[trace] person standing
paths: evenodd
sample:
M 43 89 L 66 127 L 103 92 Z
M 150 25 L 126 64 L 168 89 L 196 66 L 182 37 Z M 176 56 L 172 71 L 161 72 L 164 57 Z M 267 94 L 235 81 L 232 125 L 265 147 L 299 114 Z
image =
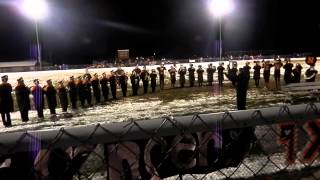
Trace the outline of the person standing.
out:
M 282 67 L 285 69 L 284 78 L 285 84 L 288 84 L 292 82 L 292 77 L 293 79 L 292 75 L 292 71 L 293 65 L 290 61 L 290 58 L 286 58 L 285 62 L 286 62 L 284 66 Z
M 253 67 L 254 71 L 254 75 L 255 85 L 257 87 L 259 87 L 260 75 L 262 74 L 260 72 L 262 67 L 260 66 L 259 61 L 254 62 L 257 64 Z
M 251 67 L 250 66 L 250 62 L 246 62 L 245 66 L 243 68 L 244 74 L 245 72 L 246 78 L 248 79 L 248 83 L 250 79 L 250 73 Z
M 194 69 L 193 64 L 190 64 L 190 67 L 188 68 L 189 78 L 190 87 L 194 87 L 195 77 L 195 67 Z
M 213 80 L 214 74 L 216 70 L 215 67 L 214 69 L 211 62 L 208 66 L 207 71 L 206 69 L 207 75 L 207 80 L 208 84 L 206 85 L 211 86 L 213 85 L 213 82 L 214 78 Z
M 78 92 L 78 94 L 81 106 L 83 109 L 85 106 L 85 98 L 86 100 L 84 85 L 82 81 L 82 76 L 79 76 L 77 80 L 76 85 Z
M 180 80 L 180 87 L 183 88 L 185 83 L 186 68 L 187 67 L 185 67 L 182 65 L 181 65 L 178 71 L 180 77 L 179 82 Z
M 144 89 L 144 94 L 146 94 L 148 90 L 149 82 L 149 73 L 147 69 L 146 70 L 146 66 L 144 66 L 142 71 L 141 72 L 140 76 L 142 80 Z
M 139 76 L 136 71 L 132 71 L 132 73 L 130 77 L 132 89 L 132 95 L 134 96 L 138 95 L 138 90 Z
M 40 86 L 39 81 L 40 80 L 36 79 L 34 81 L 34 85 L 31 90 L 33 96 L 35 108 L 37 111 L 38 117 L 40 118 L 44 118 L 43 112 L 44 106 L 44 92 L 42 87 Z
M 160 89 L 163 90 L 164 88 L 164 83 L 165 73 L 164 73 L 166 69 L 162 63 L 160 66 L 160 67 L 157 68 L 159 75 L 160 85 Z
M 275 61 L 274 66 L 274 75 L 276 87 L 277 91 L 280 87 L 280 75 L 281 77 L 280 71 L 283 64 L 282 65 L 281 59 L 279 59 Z
M 68 104 L 68 94 L 67 89 L 64 84 L 63 81 L 59 81 L 58 83 L 57 92 L 59 99 L 62 110 L 62 112 L 67 112 Z
M 137 86 L 137 92 L 138 92 L 140 85 L 140 81 L 141 77 L 140 79 L 141 72 L 141 68 L 140 70 L 139 65 L 136 65 L 135 69 L 134 70 L 137 77 L 136 77 L 138 81 L 136 84 Z
M 125 72 L 124 71 L 120 71 L 122 72 L 119 74 L 119 83 L 122 91 L 123 97 L 126 97 L 127 95 L 127 82 L 128 78 Z
M 239 73 L 237 77 L 236 89 L 237 93 L 237 106 L 238 110 L 244 110 L 246 109 L 246 105 L 247 93 L 249 81 L 247 77 L 247 75 L 244 69 L 242 68 L 240 68 L 239 71 Z
M 270 71 L 271 67 L 273 67 L 272 63 L 271 65 L 270 62 L 271 61 L 266 61 L 262 60 L 263 64 L 262 68 L 264 69 L 263 74 L 264 79 L 266 88 L 270 89 L 269 88 L 271 87 L 269 87 L 270 75 Z
M 29 121 L 28 112 L 30 109 L 30 99 L 29 97 L 30 93 L 30 89 L 26 86 L 22 77 L 19 77 L 21 78 L 17 79 L 18 84 L 15 88 L 15 92 L 16 98 L 20 113 L 22 121 L 25 122 Z
M 74 76 L 72 76 L 69 78 L 68 87 L 69 95 L 72 107 L 72 109 L 77 109 L 77 99 L 78 93 L 76 84 L 74 78 Z
M 112 69 L 111 74 L 109 78 L 111 93 L 114 100 L 118 99 L 117 98 L 116 96 L 117 84 L 117 79 L 116 74 Z
M 198 83 L 199 87 L 203 86 L 203 76 L 204 70 L 203 70 L 201 65 L 199 65 L 197 71 L 198 79 Z
M 1 77 L 2 82 L 0 85 L 0 109 L 2 121 L 4 126 L 7 127 L 11 127 L 12 125 L 11 121 L 10 112 L 13 112 L 13 99 L 11 94 L 12 92 L 12 88 L 11 84 L 8 83 L 8 77 L 9 76 L 5 75 Z
M 171 88 L 174 88 L 175 87 L 176 77 L 176 73 L 177 71 L 174 66 L 171 66 L 171 67 L 168 71 L 170 75 L 171 83 Z
M 102 74 L 102 77 L 100 81 L 102 92 L 102 93 L 104 97 L 104 98 L 105 103 L 108 99 L 109 91 L 108 83 L 108 79 L 105 72 Z
M 99 78 L 97 73 L 95 73 L 92 79 L 91 80 L 91 81 L 93 92 L 95 99 L 96 103 L 100 103 L 101 96 L 101 92 Z
M 237 75 L 238 70 L 237 67 L 237 62 L 232 62 L 232 67 L 230 67 L 231 61 L 229 61 L 229 64 L 227 66 L 227 73 L 224 73 L 229 80 L 231 81 L 233 86 L 236 87 Z
M 302 67 L 298 62 L 295 67 L 292 72 L 293 72 L 293 76 L 292 83 L 300 83 L 301 79 L 301 75 Z
M 152 69 L 150 76 L 151 80 L 151 83 L 152 93 L 154 93 L 156 88 L 156 84 L 157 74 L 155 69 Z
M 56 110 L 55 110 L 57 105 L 57 101 L 56 96 L 57 93 L 55 88 L 52 83 L 52 80 L 50 79 L 48 80 L 47 81 L 47 85 L 45 85 L 43 89 L 46 96 L 48 108 L 50 109 L 50 113 L 51 115 L 55 115 L 56 114 Z
M 218 73 L 219 88 L 220 87 L 224 86 L 223 85 L 224 77 L 224 72 L 225 68 L 223 67 L 224 65 L 224 63 L 220 63 L 217 69 Z
M 92 94 L 91 85 L 92 87 L 90 80 L 88 76 L 85 76 L 84 79 L 83 84 L 84 88 L 85 100 L 86 100 L 89 107 L 93 106 L 92 105 Z

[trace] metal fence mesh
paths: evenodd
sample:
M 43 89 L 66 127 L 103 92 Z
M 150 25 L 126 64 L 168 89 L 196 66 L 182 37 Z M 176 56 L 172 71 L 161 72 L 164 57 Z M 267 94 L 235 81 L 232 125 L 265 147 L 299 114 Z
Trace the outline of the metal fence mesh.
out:
M 0 135 L 0 179 L 28 179 L 32 180 L 43 179 L 161 179 L 296 179 L 320 179 L 320 164 L 318 156 L 320 145 L 320 121 L 318 121 L 320 104 L 311 103 L 306 105 L 289 106 L 234 112 L 229 112 L 181 117 L 166 117 L 156 120 L 124 122 L 120 123 L 65 129 L 5 134 Z

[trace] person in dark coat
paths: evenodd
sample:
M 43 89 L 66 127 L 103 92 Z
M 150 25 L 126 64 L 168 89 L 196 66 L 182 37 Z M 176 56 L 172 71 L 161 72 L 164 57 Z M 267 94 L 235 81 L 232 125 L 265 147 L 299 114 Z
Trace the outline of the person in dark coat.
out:
M 164 89 L 164 85 L 165 71 L 166 69 L 162 63 L 161 66 L 157 68 L 159 75 L 160 85 L 160 89 L 163 90 Z
M 292 83 L 300 83 L 301 79 L 301 75 L 302 67 L 298 62 L 295 67 L 292 72 L 293 72 L 293 76 Z
M 292 74 L 293 65 L 290 61 L 290 58 L 288 58 L 284 61 L 286 61 L 285 65 L 283 67 L 285 70 L 284 74 L 284 78 L 285 84 L 288 84 L 292 82 L 292 77 L 293 79 Z
M 77 109 L 77 100 L 78 92 L 76 84 L 74 78 L 74 76 L 71 76 L 69 82 L 68 81 L 68 86 L 69 96 L 71 103 L 73 109 Z
M 39 80 L 37 79 L 34 80 L 34 85 L 31 90 L 33 96 L 35 108 L 37 111 L 38 117 L 40 118 L 44 118 L 43 112 L 44 106 L 44 93 L 43 89 L 39 84 Z
M 142 71 L 141 70 L 139 67 L 139 65 L 136 65 L 135 69 L 132 71 L 135 71 L 136 75 L 137 77 L 138 75 L 138 79 L 136 80 L 138 80 L 137 85 L 137 92 L 138 92 L 140 85 L 140 80 L 141 80 L 140 76 Z
M 56 96 L 57 92 L 55 88 L 52 83 L 52 80 L 50 79 L 48 80 L 47 81 L 47 85 L 45 85 L 43 89 L 46 96 L 48 108 L 50 109 L 50 113 L 51 115 L 55 115 L 56 113 L 57 101 Z
M 169 70 L 168 71 L 170 75 L 171 84 L 171 88 L 174 88 L 175 87 L 176 79 L 176 73 L 177 71 L 174 66 L 171 66 Z
M 68 104 L 68 94 L 67 89 L 64 84 L 63 81 L 59 81 L 58 83 L 57 92 L 59 99 L 62 110 L 62 112 L 67 112 Z
M 108 100 L 109 90 L 108 83 L 108 79 L 105 72 L 104 74 L 103 72 L 102 77 L 100 80 L 101 87 L 103 96 L 104 96 L 104 101 L 106 102 Z
M 141 72 L 140 77 L 142 80 L 144 89 L 144 93 L 145 95 L 148 91 L 149 81 L 149 73 L 147 69 L 146 70 L 146 66 L 144 66 L 142 71 Z
M 17 102 L 21 116 L 21 118 L 23 122 L 27 122 L 29 120 L 28 113 L 29 109 L 30 111 L 30 99 L 29 97 L 30 93 L 30 89 L 26 86 L 22 77 L 18 78 L 20 79 L 17 79 L 18 84 L 15 88 L 15 93 Z
M 84 77 L 83 83 L 84 89 L 85 99 L 87 102 L 87 104 L 89 107 L 92 106 L 92 96 L 91 83 L 88 76 Z
M 253 67 L 254 71 L 254 75 L 255 85 L 257 87 L 259 87 L 259 83 L 261 74 L 260 72 L 262 67 L 260 66 L 259 61 L 256 61 L 256 65 Z
M 156 84 L 157 74 L 155 69 L 152 69 L 150 76 L 151 80 L 151 83 L 152 93 L 154 93 L 156 88 Z
M 263 64 L 262 68 L 264 69 L 263 74 L 264 79 L 266 88 L 270 89 L 269 88 L 270 74 L 270 72 L 271 67 L 274 67 L 272 66 L 274 65 L 270 64 L 270 61 L 266 61 L 262 60 Z
M 279 60 L 275 60 L 274 67 L 274 76 L 276 85 L 276 89 L 279 89 L 280 87 L 280 79 L 281 75 L 280 72 L 281 68 L 283 65 L 281 61 L 281 59 L 277 59 Z
M 216 70 L 215 66 L 214 69 L 211 62 L 208 66 L 207 71 L 206 69 L 207 75 L 207 84 L 208 86 L 212 86 L 213 84 L 214 78 L 214 74 Z
M 237 62 L 232 62 L 232 67 L 230 67 L 231 63 L 229 60 L 229 64 L 227 66 L 227 73 L 224 73 L 227 78 L 231 81 L 233 86 L 235 87 L 236 86 L 237 76 L 238 69 L 237 68 Z
M 92 87 L 94 96 L 96 101 L 96 103 L 100 103 L 101 95 L 100 84 L 99 80 L 98 75 L 99 74 L 95 73 L 93 78 L 91 80 Z
M 237 104 L 238 110 L 245 110 L 246 108 L 247 91 L 248 89 L 249 80 L 245 71 L 243 68 L 240 68 L 239 71 L 239 73 L 237 77 L 236 89 L 237 93 Z
M 124 97 L 128 96 L 127 95 L 127 82 L 128 78 L 125 72 L 122 70 L 118 76 L 119 78 L 119 84 L 121 88 L 123 96 Z
M 246 62 L 245 67 L 244 65 L 243 70 L 248 80 L 249 83 L 250 77 L 250 73 L 251 67 L 250 66 L 250 62 Z
M 114 100 L 118 99 L 117 98 L 116 96 L 117 84 L 117 80 L 116 73 L 113 71 L 111 71 L 111 74 L 109 78 L 111 93 Z
M 197 71 L 198 79 L 198 83 L 199 87 L 203 86 L 203 76 L 204 70 L 203 70 L 201 65 L 199 65 Z
M 81 106 L 83 109 L 85 106 L 85 102 L 86 98 L 85 91 L 84 87 L 85 88 L 82 80 L 82 76 L 80 76 L 77 78 L 76 87 L 77 85 L 78 94 Z
M 8 76 L 6 75 L 1 77 L 2 82 L 0 85 L 0 110 L 3 123 L 4 126 L 7 127 L 11 127 L 12 125 L 11 121 L 10 112 L 13 112 L 13 99 L 11 94 L 12 92 L 12 88 L 11 84 L 8 83 Z
M 189 81 L 190 87 L 194 87 L 195 79 L 195 67 L 194 69 L 193 64 L 190 64 L 190 67 L 188 69 Z
M 181 65 L 178 71 L 180 77 L 179 82 L 180 80 L 180 87 L 183 88 L 185 83 L 185 80 L 186 70 L 187 72 L 186 68 L 187 67 L 185 67 L 182 65 Z
M 217 69 L 218 73 L 219 88 L 220 87 L 222 87 L 224 79 L 224 72 L 225 68 L 223 67 L 224 63 L 220 63 Z
M 139 80 L 139 75 L 135 72 L 137 71 L 132 71 L 132 73 L 130 77 L 132 88 L 132 95 L 134 96 L 138 95 L 138 86 L 137 88 Z

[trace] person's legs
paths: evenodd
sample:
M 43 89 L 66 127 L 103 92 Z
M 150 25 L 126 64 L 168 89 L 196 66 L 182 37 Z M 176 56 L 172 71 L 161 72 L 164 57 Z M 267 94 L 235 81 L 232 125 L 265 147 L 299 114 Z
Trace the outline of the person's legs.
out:
M 6 116 L 7 127 L 11 127 L 12 126 L 11 119 L 10 112 L 8 112 L 7 111 Z

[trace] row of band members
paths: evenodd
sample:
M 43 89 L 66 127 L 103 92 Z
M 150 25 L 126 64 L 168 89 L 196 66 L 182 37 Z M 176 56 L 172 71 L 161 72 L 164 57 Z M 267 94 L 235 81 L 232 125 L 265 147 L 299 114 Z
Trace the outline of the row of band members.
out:
M 44 100 L 45 96 L 50 110 L 50 114 L 56 114 L 57 100 L 57 94 L 63 111 L 66 112 L 70 100 L 72 108 L 77 109 L 78 99 L 82 107 L 88 106 L 92 106 L 92 89 L 96 103 L 100 103 L 101 99 L 101 91 L 102 93 L 104 102 L 108 100 L 110 86 L 112 99 L 117 99 L 116 91 L 118 83 L 121 88 L 123 97 L 127 97 L 127 84 L 128 76 L 120 67 L 115 71 L 111 71 L 111 74 L 108 78 L 105 72 L 100 80 L 97 73 L 92 77 L 90 73 L 80 76 L 76 80 L 72 75 L 66 87 L 63 81 L 59 81 L 56 88 L 50 79 L 45 86 L 41 87 L 38 79 L 34 79 L 34 85 L 30 88 L 26 86 L 22 77 L 17 80 L 18 84 L 15 88 L 15 93 L 17 102 L 21 116 L 22 121 L 26 123 L 29 119 L 27 114 L 30 109 L 30 101 L 29 97 L 30 93 L 33 95 L 34 103 L 39 118 L 43 118 Z M 13 99 L 11 95 L 12 87 L 8 82 L 8 75 L 2 76 L 2 84 L 0 84 L 0 110 L 3 124 L 6 128 L 12 126 L 11 121 L 10 114 L 13 110 Z M 142 79 L 144 93 L 147 93 L 149 85 L 149 79 L 151 79 L 151 84 L 152 92 L 155 92 L 157 77 L 156 69 L 152 69 L 150 74 L 144 65 L 142 71 L 138 66 L 133 70 L 130 76 L 130 80 L 132 85 L 132 95 L 137 95 L 140 82 Z M 203 86 L 203 76 L 204 70 L 200 64 L 197 71 L 191 63 L 189 68 L 182 66 L 177 70 L 172 66 L 168 71 L 170 75 L 171 83 L 171 87 L 174 87 L 176 82 L 176 73 L 180 73 L 180 87 L 184 87 L 185 81 L 185 76 L 188 71 L 190 88 L 195 85 L 195 71 L 198 75 L 197 80 L 199 86 Z M 207 75 L 207 85 L 212 86 L 214 74 L 217 70 L 219 85 L 222 86 L 224 79 L 224 74 L 235 86 L 237 74 L 237 62 L 227 64 L 227 73 L 224 72 L 225 68 L 222 62 L 217 68 L 210 63 L 206 69 Z M 275 68 L 274 73 L 276 84 L 280 77 L 280 69 L 282 65 L 281 61 L 277 60 L 272 64 L 268 61 L 263 62 L 262 67 L 258 61 L 254 67 L 254 78 L 256 86 L 259 86 L 260 74 L 261 68 L 264 68 L 263 76 L 267 87 L 269 82 L 271 66 Z M 300 82 L 301 71 L 302 67 L 299 63 L 293 70 L 293 65 L 288 59 L 284 66 L 285 72 L 284 79 L 286 83 L 295 82 Z M 166 69 L 163 64 L 157 68 L 160 82 L 160 88 L 163 89 Z M 248 62 L 243 68 L 244 75 L 250 80 L 250 67 Z

